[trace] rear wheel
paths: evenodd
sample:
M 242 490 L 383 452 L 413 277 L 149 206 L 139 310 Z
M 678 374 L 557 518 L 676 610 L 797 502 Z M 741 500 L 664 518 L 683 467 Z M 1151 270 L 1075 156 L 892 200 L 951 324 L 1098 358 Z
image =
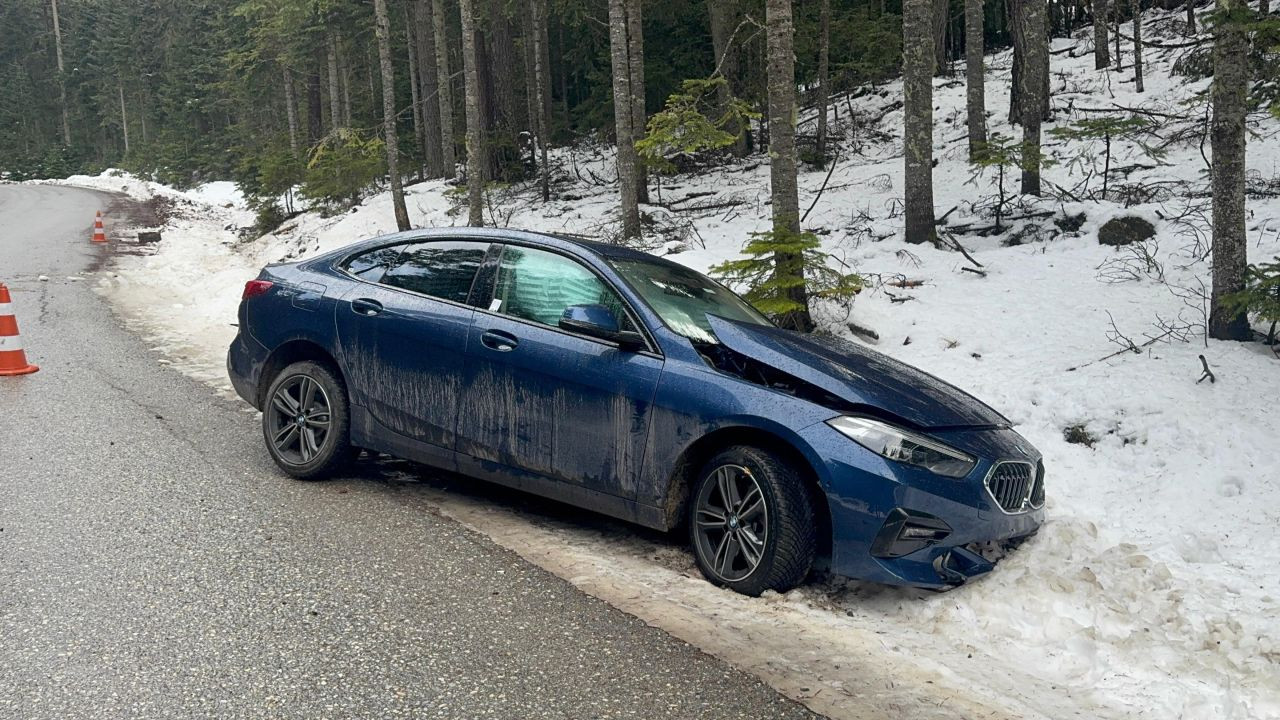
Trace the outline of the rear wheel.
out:
M 803 581 L 814 559 L 816 543 L 816 525 L 810 499 L 799 474 L 783 460 L 765 450 L 748 446 L 736 446 L 719 453 L 705 465 L 694 488 L 689 508 L 689 529 L 695 557 L 701 571 L 711 582 L 754 597 L 767 590 L 786 591 Z
M 279 373 L 269 388 L 263 414 L 263 431 L 268 451 L 279 467 L 291 476 L 301 479 L 319 479 L 330 475 L 343 468 L 355 455 L 349 441 L 349 412 L 345 385 L 332 369 L 317 362 L 305 361 L 290 365 Z

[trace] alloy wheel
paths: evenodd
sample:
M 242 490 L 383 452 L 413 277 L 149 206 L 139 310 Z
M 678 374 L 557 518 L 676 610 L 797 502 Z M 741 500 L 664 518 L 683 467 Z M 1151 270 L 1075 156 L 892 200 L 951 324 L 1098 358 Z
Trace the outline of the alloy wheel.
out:
M 314 379 L 305 375 L 296 375 L 280 385 L 274 394 L 268 407 L 269 419 L 269 438 L 278 456 L 288 463 L 294 465 L 305 465 L 313 461 L 320 453 L 328 437 L 332 419 L 330 399 L 322 386 Z
M 734 582 L 750 576 L 763 561 L 768 535 L 768 509 L 762 489 L 750 470 L 740 465 L 726 464 L 715 468 L 704 483 L 696 501 L 695 536 L 698 551 L 708 568 L 722 581 Z

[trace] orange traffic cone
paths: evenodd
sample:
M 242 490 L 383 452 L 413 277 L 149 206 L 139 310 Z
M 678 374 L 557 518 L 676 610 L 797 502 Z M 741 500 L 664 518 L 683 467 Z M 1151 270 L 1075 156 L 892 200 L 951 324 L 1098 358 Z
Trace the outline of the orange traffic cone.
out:
M 94 226 L 94 230 L 92 238 L 92 242 L 97 243 L 106 243 L 107 239 L 105 233 L 101 210 L 96 213 Z
M 15 316 L 13 314 L 10 295 L 8 289 L 4 284 L 0 282 L 0 376 L 9 376 L 27 374 L 36 372 L 39 368 L 28 363 L 22 345 Z

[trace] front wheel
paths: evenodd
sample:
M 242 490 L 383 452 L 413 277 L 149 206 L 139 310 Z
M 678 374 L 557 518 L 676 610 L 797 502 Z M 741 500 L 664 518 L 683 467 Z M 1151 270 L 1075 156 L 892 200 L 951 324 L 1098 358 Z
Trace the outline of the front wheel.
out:
M 315 362 L 305 361 L 290 365 L 279 373 L 269 388 L 263 414 L 263 431 L 268 451 L 278 466 L 288 474 L 299 479 L 319 479 L 333 474 L 343 468 L 355 454 L 349 443 L 349 414 L 345 385 L 331 368 Z
M 816 529 L 812 505 L 802 479 L 794 469 L 772 453 L 751 446 L 735 446 L 720 452 L 705 465 L 693 490 L 688 521 L 695 558 L 702 573 L 714 583 L 747 595 L 756 596 L 767 590 L 786 591 L 803 581 L 814 559 L 816 544 Z

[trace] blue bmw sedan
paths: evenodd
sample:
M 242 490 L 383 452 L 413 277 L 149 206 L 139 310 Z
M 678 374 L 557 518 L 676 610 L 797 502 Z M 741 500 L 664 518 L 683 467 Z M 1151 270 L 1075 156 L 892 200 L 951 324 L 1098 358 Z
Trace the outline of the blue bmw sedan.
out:
M 1044 468 L 1039 454 L 1000 414 L 966 393 L 928 374 L 852 343 L 780 329 L 729 290 L 690 268 L 634 250 L 575 238 L 488 228 L 417 230 L 371 239 L 302 262 L 269 266 L 245 287 L 227 367 L 238 394 L 261 411 L 266 448 L 281 470 L 298 479 L 319 479 L 341 469 L 360 449 L 381 452 L 544 496 L 660 530 L 686 528 L 697 563 L 709 581 L 749 595 L 795 587 L 818 565 L 840 575 L 890 584 L 946 589 L 992 569 L 981 548 L 1012 543 L 1035 532 L 1044 520 Z

